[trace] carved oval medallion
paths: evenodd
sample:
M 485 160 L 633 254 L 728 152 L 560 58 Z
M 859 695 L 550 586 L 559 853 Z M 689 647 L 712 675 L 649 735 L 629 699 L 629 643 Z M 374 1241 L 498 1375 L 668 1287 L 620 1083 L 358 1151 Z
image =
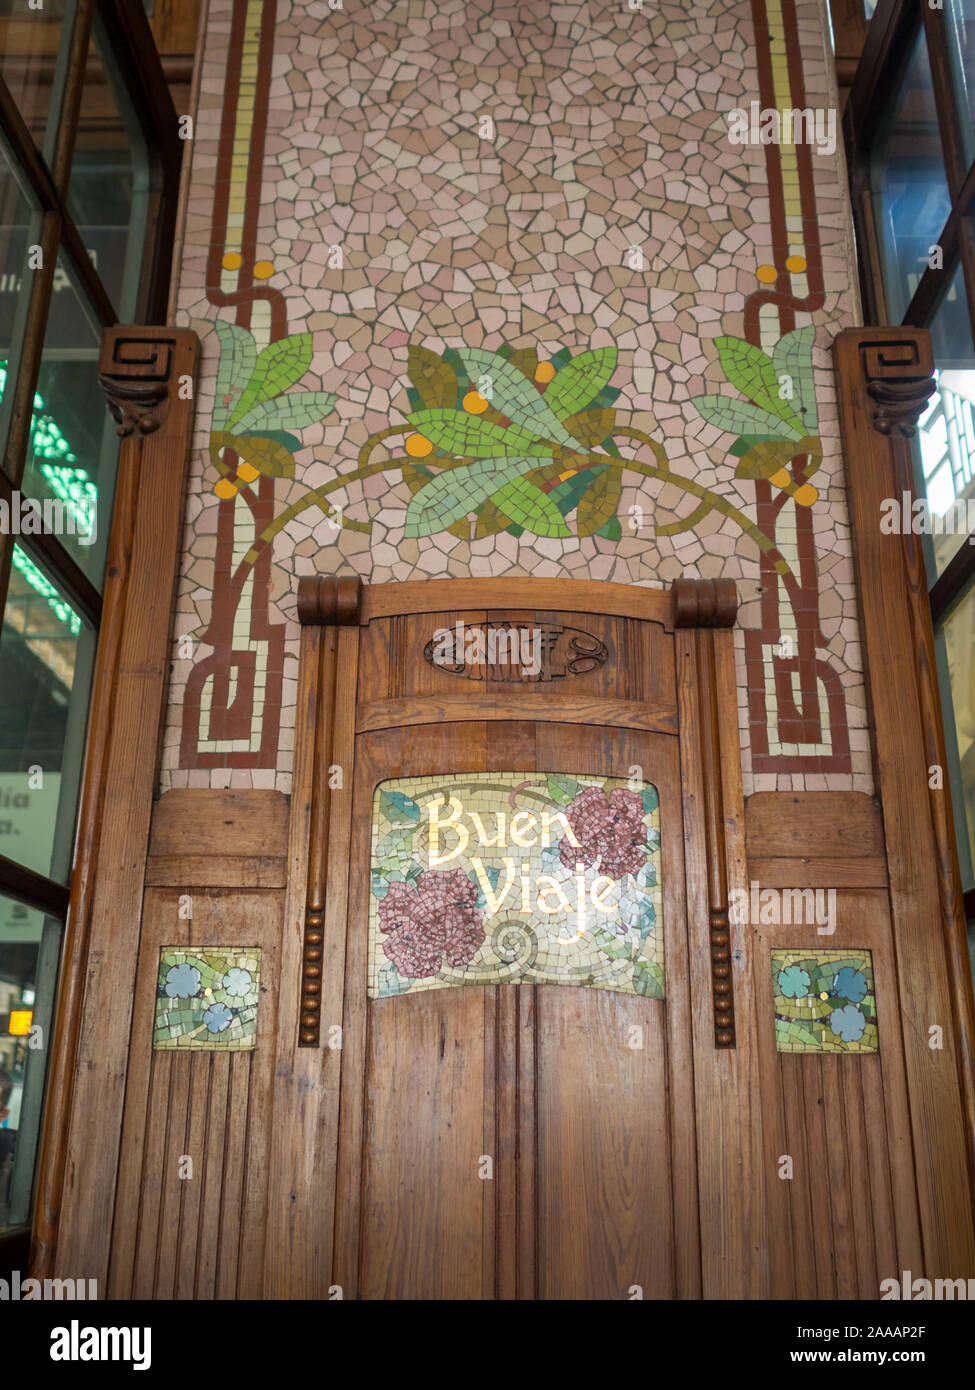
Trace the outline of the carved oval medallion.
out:
M 458 622 L 452 627 L 438 630 L 424 648 L 424 658 L 432 667 L 468 679 L 520 683 L 539 683 L 588 674 L 606 663 L 609 653 L 604 641 L 582 630 L 553 624 L 520 624 L 506 621 L 474 625 Z

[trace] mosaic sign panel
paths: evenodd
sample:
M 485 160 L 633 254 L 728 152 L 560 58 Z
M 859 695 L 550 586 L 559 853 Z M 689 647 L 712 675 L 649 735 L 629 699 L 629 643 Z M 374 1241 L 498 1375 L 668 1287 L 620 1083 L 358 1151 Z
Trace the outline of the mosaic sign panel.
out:
M 771 951 L 774 990 L 777 1050 L 781 1052 L 874 1053 L 879 1051 L 871 951 L 867 950 L 778 950 Z
M 652 785 L 637 781 L 559 772 L 482 772 L 395 779 L 378 785 L 373 802 L 368 995 L 373 998 L 462 984 L 543 983 L 586 985 L 663 999 L 664 993 L 658 793 Z
M 256 1045 L 261 955 L 260 948 L 196 947 L 170 947 L 161 947 L 158 976 L 153 1048 L 159 1050 L 251 1050 Z

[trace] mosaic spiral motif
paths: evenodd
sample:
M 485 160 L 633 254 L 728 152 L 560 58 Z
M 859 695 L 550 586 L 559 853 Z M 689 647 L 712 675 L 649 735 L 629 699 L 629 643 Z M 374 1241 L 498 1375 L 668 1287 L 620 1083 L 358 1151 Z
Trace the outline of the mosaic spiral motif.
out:
M 652 785 L 639 781 L 552 772 L 509 772 L 394 779 L 377 787 L 373 803 L 368 995 L 372 998 L 464 984 L 543 983 L 586 985 L 663 999 L 664 993 L 658 794 Z

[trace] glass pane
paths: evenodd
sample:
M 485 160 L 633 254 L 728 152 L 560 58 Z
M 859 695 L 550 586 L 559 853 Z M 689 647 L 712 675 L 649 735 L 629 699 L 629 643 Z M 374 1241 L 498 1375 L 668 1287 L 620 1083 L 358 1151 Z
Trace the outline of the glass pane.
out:
M 931 324 L 938 387 L 919 423 L 916 454 L 918 491 L 926 496 L 930 511 L 930 531 L 921 529 L 931 583 L 941 573 L 975 527 L 975 362 L 963 279 L 960 265 L 953 277 Z M 914 526 L 926 526 L 926 520 Z
M 25 1225 L 29 1219 L 32 1189 L 61 936 L 61 923 L 9 897 L 0 894 L 0 1229 Z
M 901 321 L 927 263 L 931 247 L 936 244 L 951 209 L 938 129 L 934 96 L 924 34 L 920 30 L 913 54 L 890 117 L 878 141 L 871 174 L 874 212 L 884 268 L 884 285 L 891 323 Z
M 964 888 L 972 886 L 972 865 L 975 861 L 975 588 L 972 588 L 943 624 L 938 635 L 942 651 L 941 672 L 942 696 L 945 701 L 945 721 L 948 746 L 955 742 L 956 756 L 949 759 L 949 764 L 955 763 L 952 791 L 956 818 L 956 828 Z
M 87 59 L 78 130 L 67 194 L 68 209 L 121 321 L 127 321 L 135 309 L 133 296 L 141 260 L 148 175 L 139 129 L 130 113 L 121 109 L 112 77 L 93 40 Z
M 44 875 L 66 882 L 69 874 L 95 634 L 23 547 L 14 548 L 7 604 L 0 636 L 0 807 L 0 853 Z
M 0 402 L 4 401 L 8 365 L 13 344 L 17 341 L 19 322 L 30 292 L 31 277 L 24 274 L 27 258 L 27 247 L 39 233 L 39 221 L 11 171 L 10 161 L 0 146 Z M 0 454 L 6 439 L 9 401 L 7 397 L 6 407 L 0 410 Z
M 947 0 L 945 7 L 945 20 L 952 77 L 960 119 L 959 123 L 967 161 L 971 162 L 975 156 L 975 0 Z
M 43 0 L 43 7 L 32 9 L 22 0 L 0 0 L 0 72 L 37 146 L 42 147 L 44 143 L 65 9 L 65 0 Z
M 60 260 L 54 278 L 51 303 L 34 406 L 31 436 L 22 487 L 24 496 L 38 502 L 43 509 L 44 529 L 55 533 L 93 584 L 99 588 L 103 577 L 118 455 L 118 437 L 96 376 L 100 336 L 89 319 L 73 283 Z

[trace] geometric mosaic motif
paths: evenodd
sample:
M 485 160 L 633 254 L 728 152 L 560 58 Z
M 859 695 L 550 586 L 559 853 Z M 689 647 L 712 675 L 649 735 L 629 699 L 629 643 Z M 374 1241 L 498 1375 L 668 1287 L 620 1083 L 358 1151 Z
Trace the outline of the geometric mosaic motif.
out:
M 554 772 L 481 772 L 395 779 L 377 786 L 373 804 L 368 979 L 369 998 L 466 984 L 553 983 L 586 986 L 664 998 L 659 809 L 657 789 L 641 781 Z
M 869 950 L 778 950 L 771 951 L 775 1008 L 777 1050 L 781 1052 L 874 1053 L 879 1050 L 872 958 Z
M 251 1050 L 256 1044 L 261 952 L 259 948 L 199 947 L 162 947 L 160 952 L 153 1047 L 157 1050 Z

